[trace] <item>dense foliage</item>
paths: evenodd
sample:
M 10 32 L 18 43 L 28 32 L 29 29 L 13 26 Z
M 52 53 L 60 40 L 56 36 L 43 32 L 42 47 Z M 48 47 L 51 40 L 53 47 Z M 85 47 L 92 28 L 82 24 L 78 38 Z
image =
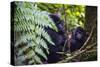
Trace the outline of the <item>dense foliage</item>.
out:
M 59 13 L 60 14 L 60 16 L 65 21 L 65 29 L 67 27 L 67 29 L 71 30 L 77 26 L 81 26 L 81 27 L 84 27 L 84 23 L 85 23 L 85 6 L 84 5 L 48 4 L 48 3 L 38 3 L 38 6 L 41 10 L 45 10 L 52 13 Z M 67 26 L 68 26 L 68 27 Z
M 50 43 L 54 45 L 54 44 L 51 39 L 47 33 L 48 32 L 45 32 L 44 28 L 47 27 L 49 27 L 55 30 L 56 32 L 57 30 L 57 29 L 55 25 L 54 23 L 53 25 L 53 21 L 48 17 L 48 13 L 47 12 L 43 12 L 38 10 L 36 5 L 34 3 L 20 2 L 15 2 L 15 6 L 16 6 L 15 10 L 14 21 L 14 26 L 15 42 L 15 61 L 16 65 L 25 64 L 31 64 L 42 63 L 41 57 L 45 58 L 43 59 L 47 59 L 47 58 L 46 54 L 50 54 L 49 53 L 48 49 L 48 45 L 47 45 L 45 40 L 42 38 L 44 38 Z M 46 53 L 43 50 L 44 48 L 46 52 Z

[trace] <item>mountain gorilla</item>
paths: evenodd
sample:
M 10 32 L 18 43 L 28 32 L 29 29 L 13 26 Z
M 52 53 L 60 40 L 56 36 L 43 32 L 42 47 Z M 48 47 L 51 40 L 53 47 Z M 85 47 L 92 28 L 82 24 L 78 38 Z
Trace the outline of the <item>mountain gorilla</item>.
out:
M 77 50 L 81 48 L 84 44 L 87 39 L 88 35 L 85 30 L 81 27 L 79 27 L 75 28 L 72 32 L 72 35 L 70 41 L 70 52 L 76 51 Z
M 52 40 L 55 44 L 56 45 L 52 45 L 50 43 L 48 46 L 50 54 L 48 56 L 48 60 L 45 62 L 50 63 L 55 63 L 61 60 L 62 59 L 62 55 L 57 53 L 58 52 L 62 52 L 62 49 L 64 45 L 66 40 L 67 40 L 67 43 L 65 47 L 65 51 L 67 51 L 70 47 L 70 52 L 72 52 L 78 50 L 80 47 L 81 49 L 81 47 L 84 43 L 86 40 L 86 33 L 84 29 L 80 27 L 78 27 L 74 30 L 72 31 L 71 38 L 70 39 L 66 38 L 70 35 L 65 36 L 66 32 L 65 34 L 64 24 L 65 23 L 61 20 L 59 16 L 54 14 L 51 14 L 49 15 L 52 20 L 53 20 L 55 24 L 58 29 L 58 32 L 57 32 L 50 28 L 47 28 L 45 29 L 47 33 L 48 33 Z M 70 46 L 68 49 L 67 47 L 69 42 Z
M 63 47 L 66 39 L 64 26 L 64 22 L 57 16 L 59 15 L 51 14 L 49 15 L 52 20 L 53 20 L 55 24 L 58 29 L 58 32 L 57 32 L 50 28 L 46 28 L 46 32 L 48 33 L 52 40 L 55 44 L 56 45 L 53 45 L 49 44 L 48 46 L 50 54 L 49 53 L 48 58 L 47 62 L 50 63 L 54 63 L 61 60 L 61 56 L 63 56 L 59 54 L 56 52 L 61 52 L 62 51 L 62 47 Z

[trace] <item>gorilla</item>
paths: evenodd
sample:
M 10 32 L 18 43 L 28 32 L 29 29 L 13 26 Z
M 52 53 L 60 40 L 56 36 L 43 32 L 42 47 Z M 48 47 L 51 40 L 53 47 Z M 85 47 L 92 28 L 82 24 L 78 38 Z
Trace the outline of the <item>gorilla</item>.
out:
M 49 15 L 51 19 L 52 19 L 58 29 L 58 32 L 57 32 L 50 28 L 46 28 L 46 32 L 48 33 L 52 40 L 55 44 L 56 45 L 53 45 L 49 44 L 48 46 L 50 54 L 49 53 L 47 62 L 50 63 L 56 63 L 56 62 L 61 60 L 61 56 L 63 56 L 59 54 L 56 52 L 61 52 L 62 51 L 62 47 L 63 47 L 66 39 L 64 26 L 64 22 L 60 19 L 61 18 L 57 16 L 59 15 L 51 14 Z
M 56 45 L 52 45 L 48 43 L 47 42 L 50 54 L 46 57 L 48 57 L 48 60 L 45 62 L 50 63 L 55 63 L 61 60 L 62 60 L 62 55 L 57 53 L 58 52 L 62 52 L 63 46 L 64 48 L 65 41 L 67 41 L 67 44 L 65 46 L 65 50 L 63 50 L 67 52 L 69 49 L 71 53 L 72 52 L 73 52 L 81 48 L 86 40 L 87 38 L 86 32 L 82 27 L 78 27 L 73 30 L 71 34 L 71 38 L 68 37 L 69 35 L 66 36 L 65 33 L 66 35 L 64 27 L 64 23 L 63 20 L 61 20 L 59 16 L 55 14 L 50 14 L 49 17 L 51 18 L 58 29 L 58 32 L 57 32 L 54 30 L 48 27 L 49 28 L 45 28 L 45 30 L 51 38 L 52 40 L 55 44 Z M 67 46 L 71 45 L 70 46 L 70 47 Z
M 81 48 L 84 44 L 87 39 L 88 35 L 85 30 L 81 27 L 79 27 L 75 28 L 72 32 L 72 35 L 70 41 L 70 52 L 73 52 Z

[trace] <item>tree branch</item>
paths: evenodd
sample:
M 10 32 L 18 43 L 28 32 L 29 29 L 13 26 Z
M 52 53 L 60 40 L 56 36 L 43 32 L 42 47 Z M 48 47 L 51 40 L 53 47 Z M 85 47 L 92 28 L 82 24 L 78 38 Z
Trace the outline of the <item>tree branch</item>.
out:
M 64 20 L 65 24 L 67 28 L 66 30 L 68 30 L 68 26 L 66 20 L 66 11 L 65 13 L 66 9 L 64 3 L 63 5 L 64 17 L 65 17 Z M 67 44 L 67 38 L 62 49 L 63 53 L 64 52 L 66 44 Z M 67 34 L 68 36 L 68 33 Z M 66 35 L 66 37 L 67 37 L 67 36 Z
M 85 52 L 90 49 L 96 45 L 96 43 L 93 44 L 85 49 L 81 51 L 76 51 L 79 52 L 74 54 L 74 55 L 63 60 L 58 62 L 59 63 L 63 63 L 68 62 L 73 59 L 80 55 L 81 54 Z

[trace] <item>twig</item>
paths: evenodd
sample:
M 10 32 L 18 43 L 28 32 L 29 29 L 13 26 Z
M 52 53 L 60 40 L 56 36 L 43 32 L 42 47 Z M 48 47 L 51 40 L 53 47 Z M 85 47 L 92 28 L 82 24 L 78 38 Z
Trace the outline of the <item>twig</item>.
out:
M 96 52 L 98 50 L 89 50 L 91 51 L 87 51 L 86 53 Z
M 66 11 L 64 3 L 63 5 L 64 15 L 65 19 L 64 17 L 64 21 L 66 25 L 67 27 L 68 25 L 67 26 L 66 18 L 66 14 L 65 9 Z M 63 53 L 64 52 L 66 44 L 67 44 L 67 38 L 62 49 Z M 68 27 L 67 28 L 66 30 L 68 30 Z M 67 37 L 67 36 L 66 35 L 66 37 Z
M 64 4 L 63 4 L 64 16 L 64 18 L 65 16 L 64 21 L 66 25 L 68 31 L 68 27 L 67 23 L 66 19 L 67 21 L 66 10 L 65 12 L 66 9 Z
M 58 62 L 59 63 L 69 62 L 71 60 L 75 58 L 86 51 L 90 49 L 96 45 L 96 43 L 93 44 L 89 47 L 88 47 L 85 49 L 81 51 L 79 51 L 79 52 L 74 54 L 74 55 L 63 60 Z
M 66 44 L 67 44 L 67 38 L 62 49 L 63 53 L 64 52 Z
M 56 52 L 57 54 L 61 54 L 62 55 L 66 54 L 66 52 Z

